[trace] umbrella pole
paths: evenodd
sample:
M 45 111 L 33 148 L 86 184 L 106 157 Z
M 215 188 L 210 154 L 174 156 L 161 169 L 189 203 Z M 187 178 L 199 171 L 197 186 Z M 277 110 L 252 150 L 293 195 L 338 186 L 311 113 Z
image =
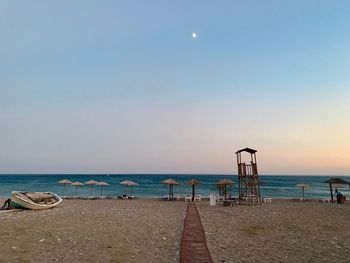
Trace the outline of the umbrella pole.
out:
M 77 196 L 77 185 L 76 187 L 75 196 Z
M 62 184 L 64 185 L 63 193 L 64 197 L 65 195 L 66 184 Z
M 303 199 L 304 202 L 304 187 L 302 187 Z
M 91 194 L 92 197 L 92 183 L 90 186 Z
M 101 184 L 101 196 L 102 198 L 103 190 L 103 186 Z
M 169 198 L 170 196 L 172 200 L 173 196 L 173 185 L 170 184 L 169 191 Z
M 332 183 L 329 183 L 329 185 L 331 197 L 332 203 L 333 201 L 333 194 L 332 187 Z
M 192 201 L 194 201 L 195 193 L 195 186 L 193 183 L 192 188 Z

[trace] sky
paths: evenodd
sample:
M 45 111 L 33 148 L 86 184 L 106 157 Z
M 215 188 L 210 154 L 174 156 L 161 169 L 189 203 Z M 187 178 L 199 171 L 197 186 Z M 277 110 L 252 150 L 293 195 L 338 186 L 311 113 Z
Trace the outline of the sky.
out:
M 235 151 L 247 147 L 257 150 L 259 174 L 320 175 L 350 175 L 350 1 L 289 1 L 231 0 L 209 1 L 201 0 L 97 1 L 22 1 L 0 1 L 0 173 L 176 173 L 237 174 Z

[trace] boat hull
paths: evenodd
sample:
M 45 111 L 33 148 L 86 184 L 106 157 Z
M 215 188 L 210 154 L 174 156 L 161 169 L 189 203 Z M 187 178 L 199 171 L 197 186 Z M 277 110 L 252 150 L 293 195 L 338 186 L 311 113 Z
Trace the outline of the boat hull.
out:
M 39 210 L 43 210 L 52 208 L 56 206 L 62 202 L 62 198 L 57 195 L 53 193 L 49 193 L 47 194 L 52 194 L 56 200 L 56 202 L 51 204 L 40 204 L 33 202 L 35 201 L 26 200 L 20 197 L 18 194 L 23 192 L 12 192 L 12 195 L 10 205 L 11 207 L 21 209 Z

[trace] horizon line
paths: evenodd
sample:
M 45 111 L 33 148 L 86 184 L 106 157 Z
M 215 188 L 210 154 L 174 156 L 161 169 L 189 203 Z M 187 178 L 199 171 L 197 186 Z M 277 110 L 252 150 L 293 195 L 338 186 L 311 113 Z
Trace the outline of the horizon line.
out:
M 107 175 L 113 176 L 126 175 L 178 175 L 183 176 L 187 175 L 200 176 L 237 176 L 237 174 L 215 173 L 0 173 L 0 176 L 9 175 L 41 175 L 39 176 L 48 175 Z M 349 175 L 329 175 L 309 174 L 258 174 L 258 176 L 305 176 L 334 177 L 350 177 L 350 173 Z

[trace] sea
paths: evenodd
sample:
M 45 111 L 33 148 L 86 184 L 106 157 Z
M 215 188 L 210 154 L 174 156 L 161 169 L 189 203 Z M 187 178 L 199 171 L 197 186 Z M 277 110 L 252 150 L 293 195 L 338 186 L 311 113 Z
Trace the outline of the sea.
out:
M 200 194 L 203 196 L 209 196 L 209 194 L 218 192 L 216 182 L 224 178 L 232 179 L 235 183 L 230 191 L 233 196 L 238 196 L 237 175 L 226 175 L 170 174 L 61 174 L 0 174 L 0 198 L 5 198 L 10 197 L 12 191 L 38 191 L 53 192 L 59 195 L 68 196 L 77 196 L 86 197 L 91 196 L 91 189 L 93 196 L 101 196 L 101 187 L 97 186 L 91 187 L 87 185 L 77 187 L 69 185 L 64 189 L 63 185 L 58 183 L 60 180 L 67 179 L 73 182 L 79 182 L 84 183 L 90 180 L 102 181 L 107 182 L 110 186 L 104 186 L 102 190 L 103 197 L 116 197 L 125 194 L 131 194 L 137 197 L 144 198 L 158 198 L 168 194 L 168 186 L 160 183 L 162 181 L 171 178 L 179 182 L 182 185 L 174 187 L 174 195 L 186 196 L 191 194 L 191 187 L 186 184 L 187 181 L 194 178 L 198 180 L 202 183 L 196 186 L 196 194 Z M 330 198 L 329 185 L 323 182 L 327 180 L 333 176 L 278 176 L 260 175 L 260 180 L 262 181 L 261 192 L 263 197 L 282 198 L 298 198 L 302 196 L 302 190 L 295 185 L 300 183 L 304 183 L 312 186 L 305 190 L 305 198 Z M 119 184 L 124 180 L 130 180 L 138 183 L 138 186 L 129 187 Z M 338 188 L 344 195 L 350 196 L 349 185 L 344 185 Z M 336 176 L 345 180 L 350 181 L 350 176 Z

